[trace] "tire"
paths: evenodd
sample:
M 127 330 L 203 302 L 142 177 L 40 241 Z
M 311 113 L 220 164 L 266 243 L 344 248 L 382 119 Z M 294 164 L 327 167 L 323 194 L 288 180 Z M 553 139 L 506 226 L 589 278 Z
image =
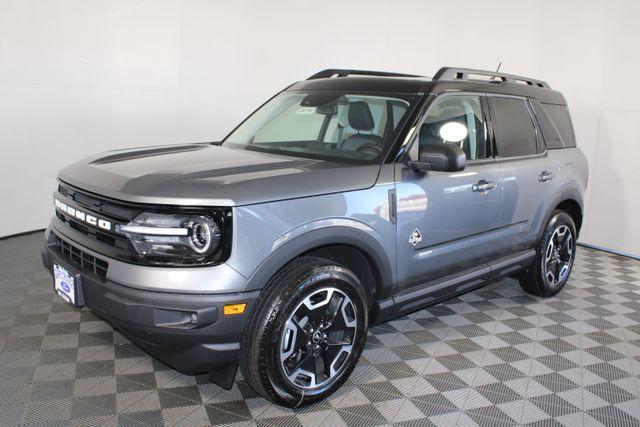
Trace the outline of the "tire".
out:
M 548 297 L 556 295 L 565 285 L 570 275 L 575 258 L 577 235 L 575 225 L 570 215 L 560 210 L 555 210 L 545 228 L 544 233 L 536 249 L 536 255 L 533 265 L 519 276 L 520 285 L 524 291 L 535 296 Z M 556 251 L 557 246 L 561 249 Z M 552 238 L 554 243 L 551 245 Z
M 357 363 L 365 343 L 368 323 L 368 295 L 356 276 L 348 269 L 323 258 L 303 257 L 294 260 L 278 272 L 263 289 L 249 317 L 241 342 L 240 367 L 243 377 L 256 392 L 270 401 L 290 407 L 304 406 L 323 399 L 335 392 L 348 378 Z

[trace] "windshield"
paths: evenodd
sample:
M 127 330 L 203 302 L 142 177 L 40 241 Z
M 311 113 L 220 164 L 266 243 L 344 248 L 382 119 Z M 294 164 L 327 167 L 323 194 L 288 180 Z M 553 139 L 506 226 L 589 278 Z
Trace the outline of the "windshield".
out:
M 296 156 L 360 163 L 371 163 L 380 159 L 392 142 L 411 105 L 412 97 L 393 97 L 357 94 L 351 94 L 341 91 L 321 91 L 315 90 L 307 92 L 284 92 L 278 95 L 261 107 L 226 138 L 224 143 L 244 149 Z

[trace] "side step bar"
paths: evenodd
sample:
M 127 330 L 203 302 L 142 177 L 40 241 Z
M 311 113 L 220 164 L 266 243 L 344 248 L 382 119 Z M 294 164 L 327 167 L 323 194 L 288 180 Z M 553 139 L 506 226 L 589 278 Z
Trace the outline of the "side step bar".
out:
M 439 303 L 455 296 L 460 295 L 479 288 L 522 270 L 530 266 L 536 255 L 535 249 L 529 249 L 462 272 L 409 288 L 383 301 L 376 301 L 372 310 L 372 318 L 374 324 Z

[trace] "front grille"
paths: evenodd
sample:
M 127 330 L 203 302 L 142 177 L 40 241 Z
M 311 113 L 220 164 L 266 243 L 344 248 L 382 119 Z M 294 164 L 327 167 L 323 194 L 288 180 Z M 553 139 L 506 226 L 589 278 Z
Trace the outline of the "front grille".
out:
M 89 225 L 73 216 L 56 208 L 56 215 L 66 226 L 92 239 L 95 243 L 88 244 L 88 248 L 99 253 L 127 261 L 131 260 L 136 254 L 131 245 L 129 239 L 113 230 L 105 230 L 98 227 Z M 59 185 L 58 192 L 61 197 L 57 197 L 62 202 L 85 213 L 110 221 L 113 225 L 127 223 L 137 215 L 140 210 L 116 205 L 112 202 L 95 195 L 89 195 L 71 187 Z
M 103 280 L 106 278 L 106 274 L 108 267 L 108 263 L 105 261 L 95 257 L 67 242 L 63 240 L 52 232 L 54 246 L 54 250 L 66 260 L 78 267 L 80 267 L 92 273 Z
M 133 219 L 140 211 L 140 209 L 129 206 L 123 203 L 119 203 L 100 196 L 84 192 L 77 189 L 59 184 L 58 188 L 58 192 L 64 196 L 70 198 L 83 207 L 110 218 L 123 222 L 128 222 Z

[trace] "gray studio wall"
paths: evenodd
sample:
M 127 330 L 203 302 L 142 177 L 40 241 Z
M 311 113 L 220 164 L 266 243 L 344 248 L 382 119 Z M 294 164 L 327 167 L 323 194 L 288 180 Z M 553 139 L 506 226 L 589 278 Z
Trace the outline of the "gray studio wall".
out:
M 579 143 L 590 160 L 591 174 L 583 242 L 640 256 L 639 185 L 640 91 L 633 81 L 640 64 L 640 1 L 614 1 L 414 1 L 369 0 L 363 1 L 282 1 L 64 0 L 0 0 L 0 134 L 1 236 L 44 227 L 52 213 L 51 198 L 57 170 L 74 159 L 101 151 L 124 147 L 219 139 L 247 113 L 280 88 L 325 67 L 345 67 L 391 70 L 432 75 L 442 64 L 492 69 L 502 60 L 503 71 L 534 76 L 563 91 L 571 105 Z

